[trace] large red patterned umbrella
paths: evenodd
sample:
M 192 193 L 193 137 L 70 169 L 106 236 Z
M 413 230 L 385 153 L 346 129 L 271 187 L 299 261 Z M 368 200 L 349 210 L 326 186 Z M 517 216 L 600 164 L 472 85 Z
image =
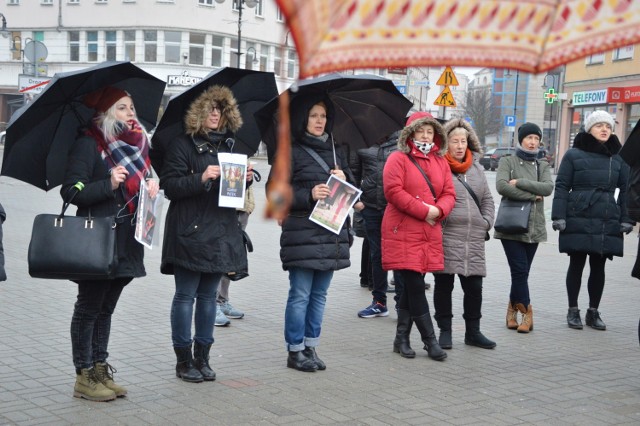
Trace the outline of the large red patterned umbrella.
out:
M 300 79 L 321 73 L 360 68 L 457 65 L 466 66 L 516 69 L 531 73 L 540 73 L 588 55 L 640 42 L 640 1 L 634 0 L 355 0 L 276 0 L 283 13 L 296 45 L 300 61 Z

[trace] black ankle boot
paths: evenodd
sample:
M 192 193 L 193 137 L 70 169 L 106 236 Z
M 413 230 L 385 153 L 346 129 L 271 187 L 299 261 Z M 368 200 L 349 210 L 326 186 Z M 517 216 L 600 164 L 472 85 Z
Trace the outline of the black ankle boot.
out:
M 289 351 L 287 362 L 287 368 L 293 368 L 299 371 L 308 372 L 315 372 L 318 368 L 317 364 L 312 360 L 308 358 L 304 355 L 302 351 Z
M 202 374 L 194 367 L 191 349 L 191 345 L 187 347 L 174 347 L 174 351 L 177 357 L 176 372 L 176 376 L 187 382 L 198 383 L 202 382 L 204 380 Z
M 585 318 L 586 325 L 594 329 L 599 330 L 606 330 L 606 325 L 600 317 L 599 311 L 595 308 L 589 308 L 586 313 Z
M 424 349 L 428 351 L 428 356 L 433 359 L 438 361 L 443 360 L 447 357 L 447 353 L 441 348 L 436 338 L 431 318 L 428 312 L 420 317 L 413 317 L 413 320 L 420 332 L 422 340 L 425 345 Z
M 194 344 L 194 355 L 193 364 L 195 368 L 202 374 L 203 380 L 208 381 L 214 381 L 216 378 L 216 374 L 211 368 L 209 362 L 209 354 L 212 344 L 204 345 L 200 344 L 196 341 Z
M 467 320 L 466 322 L 465 344 L 482 348 L 487 349 L 492 349 L 496 347 L 496 343 L 483 335 L 480 330 L 480 320 Z
M 452 321 L 451 317 L 447 318 L 436 318 L 437 324 L 440 330 L 439 340 L 439 344 L 442 349 L 452 349 Z
M 399 309 L 397 312 L 398 316 L 396 336 L 393 345 L 393 351 L 396 353 L 400 353 L 401 356 L 407 358 L 414 358 L 416 354 L 414 350 L 410 347 L 410 334 L 412 326 L 412 320 L 409 311 L 404 309 Z
M 568 309 L 567 320 L 568 326 L 573 329 L 583 329 L 583 325 L 580 316 L 580 310 L 576 307 L 571 307 Z
M 326 365 L 318 356 L 315 347 L 306 347 L 303 351 L 303 355 L 307 358 L 311 360 L 316 363 L 318 371 L 319 370 L 326 370 Z

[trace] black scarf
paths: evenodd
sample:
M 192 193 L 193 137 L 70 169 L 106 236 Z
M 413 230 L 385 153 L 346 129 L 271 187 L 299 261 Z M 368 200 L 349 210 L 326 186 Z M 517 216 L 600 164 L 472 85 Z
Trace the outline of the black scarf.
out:
M 597 153 L 611 157 L 619 152 L 622 146 L 619 140 L 615 134 L 612 134 L 606 142 L 602 143 L 597 140 L 591 133 L 581 132 L 575 136 L 573 147 L 588 152 Z
M 521 159 L 525 161 L 536 161 L 538 154 L 538 149 L 534 152 L 527 150 L 525 150 L 521 145 L 517 145 L 519 146 L 516 146 L 516 155 Z

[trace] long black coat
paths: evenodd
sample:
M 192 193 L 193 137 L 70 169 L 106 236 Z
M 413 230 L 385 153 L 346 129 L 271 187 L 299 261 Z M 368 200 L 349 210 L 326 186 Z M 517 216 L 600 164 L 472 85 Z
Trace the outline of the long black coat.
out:
M 186 135 L 181 136 L 172 141 L 165 154 L 160 179 L 160 186 L 171 201 L 167 214 L 162 255 L 161 272 L 165 274 L 174 274 L 174 265 L 193 271 L 208 273 L 223 273 L 247 271 L 247 256 L 235 208 L 218 207 L 220 179 L 216 179 L 209 188 L 201 182 L 202 174 L 209 165 L 219 165 L 217 152 L 231 152 L 225 140 L 233 136 L 230 132 L 220 140 L 210 142 L 199 135 L 193 138 Z
M 297 139 L 292 145 L 292 165 L 291 182 L 293 189 L 293 200 L 289 215 L 283 222 L 280 243 L 281 247 L 280 255 L 284 270 L 294 267 L 307 268 L 317 270 L 339 270 L 350 266 L 349 253 L 349 240 L 346 224 L 341 230 L 339 236 L 308 219 L 316 202 L 311 199 L 311 189 L 318 184 L 327 182 L 329 175 L 300 145 L 310 146 L 331 168 L 335 168 L 331 141 L 323 142 L 319 139 L 306 136 Z M 346 158 L 341 151 L 337 149 L 336 154 L 339 168 L 345 171 L 347 178 L 351 180 Z
M 118 264 L 114 278 L 130 277 L 130 278 L 146 276 L 143 262 L 144 254 L 144 246 L 134 239 L 135 224 L 125 203 L 122 186 L 114 191 L 111 186 L 111 181 L 108 167 L 102 159 L 97 147 L 96 141 L 92 137 L 84 136 L 76 140 L 70 151 L 64 181 L 60 192 L 64 200 L 77 191 L 72 187 L 78 182 L 83 182 L 84 188 L 73 198 L 72 203 L 78 207 L 76 216 L 87 216 L 90 208 L 93 216 L 99 217 L 116 216 L 116 241 L 118 253 Z
M 579 252 L 598 254 L 610 257 L 623 255 L 623 236 L 620 225 L 624 222 L 633 223 L 627 213 L 626 201 L 629 167 L 617 154 L 621 147 L 618 137 L 612 135 L 606 143 L 600 143 L 589 133 L 581 132 L 575 138 L 573 148 L 567 151 L 563 158 L 557 175 L 552 210 L 552 220 L 566 219 L 566 229 L 559 234 L 559 251 L 568 254 Z M 617 202 L 614 195 L 617 188 L 619 192 Z

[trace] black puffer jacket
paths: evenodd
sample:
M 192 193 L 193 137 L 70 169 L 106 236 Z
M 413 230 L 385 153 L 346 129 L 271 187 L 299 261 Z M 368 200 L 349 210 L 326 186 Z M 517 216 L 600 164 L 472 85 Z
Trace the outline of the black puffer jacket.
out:
M 391 135 L 379 145 L 357 150 L 356 155 L 352 156 L 350 163 L 350 168 L 352 172 L 357 186 L 359 185 L 362 192 L 360 199 L 367 208 L 371 208 L 379 210 L 384 210 L 387 204 L 383 188 L 383 170 L 387 159 L 391 153 L 397 150 L 397 140 L 401 130 L 399 130 Z
M 559 234 L 559 251 L 565 253 L 593 253 L 610 257 L 623 255 L 623 235 L 620 228 L 621 222 L 634 223 L 627 215 L 626 201 L 629 167 L 617 154 L 622 147 L 616 135 L 612 135 L 606 143 L 600 143 L 589 133 L 581 132 L 575 138 L 573 148 L 567 151 L 561 162 L 556 180 L 552 211 L 552 220 L 565 219 L 567 228 Z M 620 191 L 616 202 L 614 195 L 617 187 Z
M 77 191 L 72 187 L 78 182 L 83 182 L 84 188 L 76 194 L 72 201 L 77 207 L 77 216 L 87 216 L 90 208 L 93 216 L 99 217 L 116 216 L 116 239 L 118 254 L 118 266 L 114 278 L 133 277 L 141 277 L 146 275 L 143 260 L 145 247 L 134 239 L 135 225 L 125 204 L 122 187 L 115 191 L 111 188 L 111 181 L 108 168 L 98 151 L 96 141 L 87 135 L 76 140 L 69 153 L 64 181 L 60 193 L 65 200 Z

